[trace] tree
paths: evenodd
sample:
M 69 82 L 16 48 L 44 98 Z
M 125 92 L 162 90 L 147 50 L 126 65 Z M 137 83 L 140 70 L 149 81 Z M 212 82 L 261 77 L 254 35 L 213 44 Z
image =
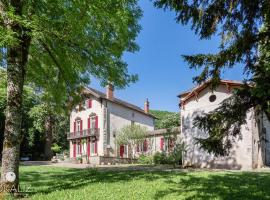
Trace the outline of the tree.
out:
M 180 118 L 179 113 L 164 111 L 154 110 L 150 110 L 150 113 L 156 117 L 157 119 L 155 121 L 155 128 L 158 129 L 166 129 L 170 128 L 179 127 L 180 125 Z
M 209 86 L 213 89 L 218 85 L 222 71 L 236 66 L 237 63 L 245 64 L 243 73 L 247 75 L 244 81 L 247 84 L 235 92 L 232 97 L 224 101 L 221 106 L 212 112 L 199 117 L 195 121 L 194 125 L 208 132 L 210 137 L 198 140 L 199 144 L 205 149 L 218 155 L 227 155 L 230 151 L 233 141 L 237 138 L 241 138 L 240 126 L 245 123 L 246 113 L 250 108 L 254 108 L 258 113 L 265 114 L 270 120 L 270 80 L 269 55 L 270 37 L 270 10 L 269 1 L 258 0 L 252 1 L 239 1 L 227 0 L 223 1 L 215 0 L 211 1 L 199 0 L 185 1 L 187 0 L 155 0 L 155 6 L 166 9 L 168 8 L 176 12 L 176 21 L 185 25 L 191 22 L 191 27 L 201 39 L 208 39 L 215 35 L 220 35 L 220 47 L 218 53 L 211 54 L 183 55 L 184 60 L 188 62 L 191 68 L 198 69 L 202 69 L 202 72 L 197 76 L 193 80 L 200 84 L 210 78 Z M 264 53 L 260 50 L 260 46 L 264 48 Z
M 129 125 L 125 126 L 117 133 L 116 138 L 116 144 L 119 145 L 127 145 L 131 147 L 132 151 L 132 157 L 135 158 L 135 148 L 139 145 L 140 145 L 145 141 L 146 137 L 146 128 L 136 124 L 134 125 Z
M 61 94 L 66 93 L 69 98 L 76 99 L 78 93 L 82 85 L 89 83 L 89 73 L 99 78 L 104 85 L 108 80 L 117 87 L 123 87 L 137 80 L 137 76 L 128 74 L 126 63 L 121 58 L 124 51 L 135 52 L 138 48 L 134 40 L 140 28 L 137 22 L 141 12 L 135 1 L 123 1 L 119 0 L 109 1 L 101 1 L 95 0 L 90 3 L 87 1 L 56 0 L 42 1 L 31 1 L 9 0 L 0 2 L 1 25 L 0 30 L 0 57 L 2 64 L 6 64 L 7 70 L 7 96 L 5 128 L 3 149 L 1 175 L 1 181 L 2 187 L 8 189 L 13 187 L 18 188 L 19 178 L 19 161 L 22 114 L 23 88 L 26 76 L 29 77 L 30 82 L 38 82 L 37 85 L 41 85 L 57 99 Z M 16 176 L 15 182 L 11 183 L 6 180 L 6 172 L 14 172 Z M 51 66 L 50 71 L 48 66 Z
M 67 114 L 69 112 L 64 112 L 64 108 L 60 109 L 59 107 L 52 108 L 48 108 L 47 102 L 43 102 L 49 98 L 44 99 L 44 93 L 36 92 L 33 86 L 25 85 L 23 94 L 24 98 L 22 111 L 23 115 L 22 124 L 22 131 L 21 138 L 22 144 L 20 147 L 21 156 L 31 157 L 31 159 L 44 159 L 44 156 L 48 158 L 48 159 L 52 156 L 50 150 L 51 149 L 50 145 L 51 141 L 60 146 L 62 150 L 67 149 L 68 145 L 66 138 L 66 131 L 69 126 L 69 118 Z M 0 149 L 2 150 L 3 137 L 4 133 L 4 123 L 5 119 L 6 99 L 6 70 L 1 68 L 0 69 L 0 76 L 4 78 L 0 82 L 0 131 L 1 135 L 0 142 Z M 52 124 L 51 133 L 45 134 L 49 131 L 45 129 L 45 123 L 47 116 L 53 117 Z M 47 135 L 52 137 L 46 139 Z M 52 105 L 54 102 L 52 99 L 51 101 Z

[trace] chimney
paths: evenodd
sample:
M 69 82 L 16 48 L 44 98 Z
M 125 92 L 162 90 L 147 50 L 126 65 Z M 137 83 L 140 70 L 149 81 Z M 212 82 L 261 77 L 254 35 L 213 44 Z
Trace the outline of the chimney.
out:
M 148 98 L 147 98 L 144 105 L 144 112 L 148 114 L 149 112 L 149 103 Z
M 113 99 L 114 95 L 113 96 L 114 86 L 112 84 L 108 84 L 106 88 L 106 97 L 109 99 Z

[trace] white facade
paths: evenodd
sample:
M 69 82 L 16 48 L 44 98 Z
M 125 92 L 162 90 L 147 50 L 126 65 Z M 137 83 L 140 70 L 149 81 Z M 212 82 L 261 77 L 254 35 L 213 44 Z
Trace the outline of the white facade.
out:
M 202 138 L 207 137 L 207 133 L 205 133 L 193 126 L 193 121 L 195 117 L 213 110 L 219 106 L 222 101 L 232 95 L 231 91 L 236 87 L 240 87 L 241 85 L 234 82 L 224 81 L 213 91 L 209 89 L 209 87 L 200 86 L 191 91 L 185 93 L 179 96 L 181 105 L 181 133 L 183 141 L 186 145 L 186 150 L 183 156 L 183 161 L 184 165 L 189 166 L 203 167 L 210 168 L 210 167 L 219 168 L 248 169 L 258 167 L 264 164 L 269 164 L 270 158 L 269 160 L 270 150 L 269 142 L 263 142 L 265 147 L 262 151 L 258 146 L 263 143 L 259 139 L 259 130 L 254 111 L 252 108 L 247 114 L 247 124 L 243 125 L 241 129 L 242 139 L 237 140 L 233 145 L 230 155 L 225 157 L 216 157 L 212 154 L 210 154 L 205 151 L 196 143 L 194 138 Z M 269 121 L 265 119 L 263 127 L 266 127 L 265 137 L 270 137 Z M 217 98 L 211 102 L 210 99 L 213 94 Z M 264 151 L 263 155 L 258 155 Z
M 97 95 L 96 90 L 87 89 L 85 93 L 86 97 L 85 101 L 81 106 L 77 106 L 70 114 L 70 132 L 68 138 L 70 141 L 70 157 L 72 158 L 84 156 L 88 158 L 90 163 L 101 164 L 104 162 L 114 162 L 109 159 L 111 158 L 122 157 L 128 157 L 127 149 L 120 150 L 115 143 L 115 138 L 119 130 L 123 127 L 134 123 L 143 126 L 148 130 L 154 130 L 154 117 L 135 106 L 112 97 L 109 98 L 104 94 L 100 92 Z M 91 101 L 90 106 L 88 101 Z

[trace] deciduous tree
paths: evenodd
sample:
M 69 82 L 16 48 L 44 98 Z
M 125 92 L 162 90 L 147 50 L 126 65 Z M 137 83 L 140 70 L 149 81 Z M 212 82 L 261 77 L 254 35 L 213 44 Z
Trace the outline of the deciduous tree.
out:
M 1 181 L 2 187 L 8 188 L 13 186 L 18 187 L 19 179 L 19 156 L 22 115 L 23 89 L 26 73 L 30 82 L 38 82 L 37 85 L 41 85 L 57 99 L 62 93 L 67 93 L 74 99 L 77 95 L 82 85 L 88 83 L 90 74 L 99 78 L 104 83 L 109 81 L 116 86 L 123 87 L 137 79 L 137 75 L 130 75 L 127 70 L 127 65 L 121 58 L 124 51 L 135 52 L 138 48 L 134 41 L 139 30 L 138 19 L 141 15 L 141 12 L 137 5 L 137 1 L 108 0 L 104 1 L 94 0 L 95 1 L 56 0 L 42 1 L 4 0 L 0 2 L 0 48 L 1 46 L 0 56 L 2 63 L 7 65 L 7 102 L 5 127 L 1 174 Z M 13 172 L 17 175 L 15 180 L 12 184 L 6 180 L 6 172 Z M 50 71 L 48 66 L 52 66 Z
M 119 145 L 125 145 L 130 146 L 132 150 L 132 155 L 134 159 L 135 155 L 135 149 L 137 145 L 140 145 L 145 141 L 146 137 L 146 128 L 139 125 L 133 124 L 135 125 L 129 125 L 125 126 L 120 130 L 119 131 L 116 136 L 116 144 Z

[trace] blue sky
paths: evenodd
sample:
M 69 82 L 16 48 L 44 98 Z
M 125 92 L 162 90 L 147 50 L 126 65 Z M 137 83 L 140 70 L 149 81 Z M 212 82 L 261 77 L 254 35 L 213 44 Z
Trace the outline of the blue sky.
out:
M 200 40 L 188 26 L 184 26 L 175 22 L 175 13 L 161 10 L 154 7 L 152 2 L 148 0 L 141 0 L 139 3 L 143 11 L 143 16 L 140 21 L 142 29 L 137 38 L 137 43 L 140 47 L 140 51 L 134 54 L 126 53 L 123 58 L 127 62 L 131 73 L 135 73 L 139 75 L 139 80 L 125 89 L 115 91 L 115 96 L 141 107 L 143 107 L 145 99 L 148 98 L 150 102 L 150 109 L 165 110 L 179 112 L 177 94 L 194 86 L 191 78 L 199 73 L 194 70 L 190 70 L 188 66 L 181 57 L 182 54 L 211 53 L 216 52 L 218 47 L 219 41 L 217 37 L 207 40 Z M 241 80 L 243 76 L 241 67 L 235 67 L 234 69 L 228 70 L 224 73 L 222 78 L 236 80 Z M 91 87 L 104 91 L 100 86 L 98 80 L 92 80 Z

